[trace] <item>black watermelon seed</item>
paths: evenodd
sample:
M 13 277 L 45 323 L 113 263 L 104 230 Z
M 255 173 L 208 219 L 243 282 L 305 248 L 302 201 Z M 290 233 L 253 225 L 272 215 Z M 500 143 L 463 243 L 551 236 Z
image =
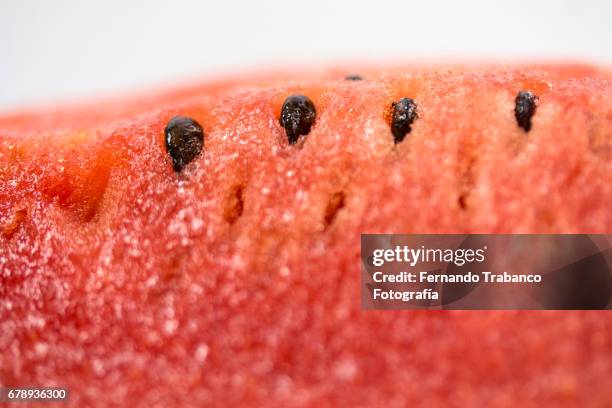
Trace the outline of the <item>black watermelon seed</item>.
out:
M 401 142 L 407 134 L 411 132 L 411 126 L 418 117 L 417 106 L 414 100 L 410 98 L 403 98 L 398 101 L 391 104 L 391 130 L 394 137 L 394 141 L 396 144 Z
M 307 96 L 299 95 L 292 95 L 285 100 L 282 107 L 279 121 L 281 125 L 285 130 L 290 144 L 295 144 L 298 140 L 299 136 L 306 135 L 310 132 L 311 128 L 315 121 L 316 117 L 316 112 L 314 104 Z
M 525 132 L 528 132 L 531 128 L 532 125 L 531 120 L 536 110 L 536 105 L 538 98 L 535 94 L 529 91 L 519 91 L 515 99 L 515 116 L 519 127 L 523 128 Z
M 345 78 L 345 80 L 352 81 L 358 81 L 363 80 L 363 77 L 359 75 L 347 75 Z
M 200 154 L 204 144 L 204 133 L 200 124 L 194 120 L 188 117 L 178 116 L 174 116 L 168 123 L 165 129 L 165 145 L 173 163 L 173 167 L 176 172 L 182 171 L 184 167 L 192 161 Z

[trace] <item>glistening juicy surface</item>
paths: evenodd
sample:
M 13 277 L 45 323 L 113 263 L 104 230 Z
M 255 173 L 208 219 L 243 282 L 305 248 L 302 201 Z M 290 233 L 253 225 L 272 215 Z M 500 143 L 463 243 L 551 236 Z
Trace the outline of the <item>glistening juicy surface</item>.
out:
M 356 405 L 499 406 L 610 406 L 612 321 L 606 312 L 364 312 L 359 307 L 359 236 L 360 232 L 429 233 L 456 232 L 610 232 L 612 228 L 612 86 L 609 75 L 588 67 L 523 67 L 507 70 L 490 68 L 457 70 L 398 69 L 385 73 L 363 69 L 363 81 L 344 81 L 345 71 L 318 74 L 296 81 L 249 79 L 157 95 L 151 102 L 119 101 L 66 110 L 28 113 L 0 118 L 0 382 L 9 385 L 70 386 L 72 406 L 113 403 L 168 406 L 186 404 L 300 406 Z M 177 175 L 165 150 L 163 129 L 174 114 L 197 119 L 206 135 L 202 154 Z M 316 106 L 317 120 L 302 144 L 290 146 L 278 119 L 283 100 L 290 94 L 306 94 Z M 384 111 L 392 102 L 405 97 L 416 100 L 419 117 L 402 143 L 395 145 Z M 540 97 L 529 133 L 516 125 L 513 102 L 519 90 L 531 90 Z

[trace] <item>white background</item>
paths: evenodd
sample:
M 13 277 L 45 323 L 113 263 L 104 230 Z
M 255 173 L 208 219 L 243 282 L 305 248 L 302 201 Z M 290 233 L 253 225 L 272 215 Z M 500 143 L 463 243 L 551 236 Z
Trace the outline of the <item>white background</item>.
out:
M 140 90 L 226 72 L 257 68 L 277 64 L 322 63 L 353 58 L 366 59 L 404 59 L 434 56 L 445 58 L 468 57 L 515 59 L 520 58 L 570 58 L 612 65 L 612 0 L 552 1 L 525 0 L 419 1 L 367 2 L 363 0 L 239 1 L 222 0 L 210 1 L 122 1 L 110 0 L 95 2 L 72 0 L 0 0 L 0 110 L 10 110 L 23 106 L 60 100 L 71 100 L 119 91 Z

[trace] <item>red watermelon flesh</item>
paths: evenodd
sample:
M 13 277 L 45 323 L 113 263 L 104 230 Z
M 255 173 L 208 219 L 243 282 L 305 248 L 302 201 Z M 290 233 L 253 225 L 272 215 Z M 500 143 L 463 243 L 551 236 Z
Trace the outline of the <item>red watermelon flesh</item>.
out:
M 359 70 L 364 80 L 345 81 L 346 70 L 260 76 L 200 85 L 154 95 L 1 116 L 0 121 L 0 384 L 18 386 L 69 386 L 71 405 L 186 406 L 611 406 L 609 379 L 612 374 L 612 320 L 606 311 L 517 312 L 361 311 L 359 241 L 360 233 L 611 233 L 612 225 L 612 79 L 609 71 L 587 66 L 476 67 L 421 67 Z M 180 173 L 175 172 L 164 145 L 164 127 L 174 115 L 190 116 L 202 125 L 205 135 L 203 152 Z M 311 131 L 292 146 L 278 120 L 282 103 L 289 94 L 308 95 L 318 112 Z M 419 114 L 405 140 L 395 145 L 390 129 L 389 105 L 404 96 L 415 99 Z M 539 96 L 530 132 L 519 127 L 514 115 L 515 95 L 525 89 Z

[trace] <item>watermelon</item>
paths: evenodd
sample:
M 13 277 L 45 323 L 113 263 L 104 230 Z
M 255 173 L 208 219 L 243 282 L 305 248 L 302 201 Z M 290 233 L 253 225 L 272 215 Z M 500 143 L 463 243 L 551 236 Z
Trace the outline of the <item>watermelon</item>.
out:
M 602 311 L 365 311 L 360 308 L 360 233 L 611 233 L 612 221 L 612 74 L 605 68 L 579 65 L 461 66 L 415 65 L 382 69 L 365 67 L 262 74 L 196 84 L 168 91 L 4 114 L 0 119 L 0 382 L 6 386 L 69 387 L 71 406 L 123 405 L 130 406 L 611 406 L 609 380 L 612 373 L 612 318 Z

